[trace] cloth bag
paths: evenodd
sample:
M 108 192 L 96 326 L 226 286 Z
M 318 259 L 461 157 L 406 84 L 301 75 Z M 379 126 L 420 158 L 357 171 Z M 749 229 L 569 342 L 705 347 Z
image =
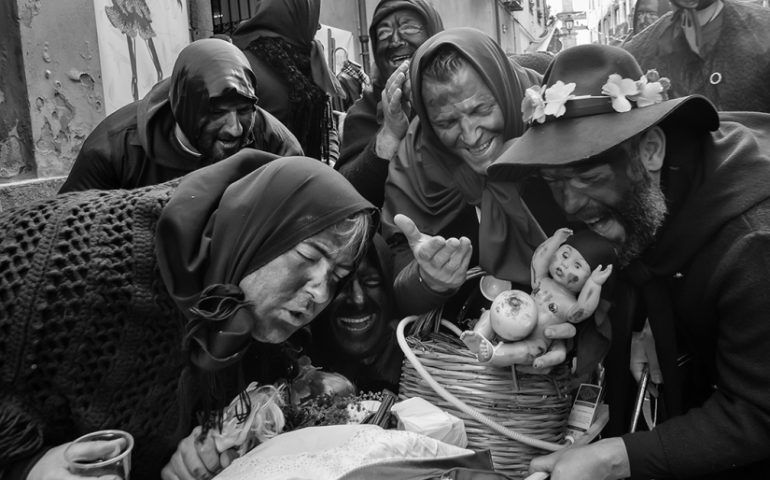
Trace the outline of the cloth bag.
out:
M 418 480 L 437 479 L 447 475 L 458 480 L 475 479 L 494 480 L 510 478 L 494 472 L 490 455 L 486 452 L 477 452 L 447 444 L 418 433 L 395 430 L 386 430 L 374 425 L 337 425 L 333 426 L 309 427 L 282 434 L 262 444 L 236 460 L 215 478 L 219 480 L 248 480 L 258 478 L 262 480 L 312 480 L 393 479 Z

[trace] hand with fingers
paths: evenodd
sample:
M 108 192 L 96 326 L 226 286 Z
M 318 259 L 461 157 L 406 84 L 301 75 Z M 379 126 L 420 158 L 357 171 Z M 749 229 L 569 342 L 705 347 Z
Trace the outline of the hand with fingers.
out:
M 160 476 L 164 480 L 208 480 L 228 466 L 238 456 L 233 448 L 222 452 L 217 451 L 213 437 L 209 435 L 201 435 L 202 428 L 198 426 L 185 438 L 179 444 L 176 451 L 162 471 Z
M 64 453 L 68 446 L 72 445 L 69 452 L 70 456 L 85 462 L 92 462 L 111 457 L 125 448 L 125 439 L 120 438 L 115 440 L 95 441 L 72 444 L 68 443 L 51 448 L 34 465 L 27 476 L 27 480 L 76 480 L 84 477 L 71 471 Z M 97 477 L 102 480 L 120 480 L 122 476 L 107 474 Z
M 457 289 L 465 282 L 472 251 L 472 245 L 469 239 L 465 237 L 446 239 L 440 236 L 430 236 L 420 232 L 414 222 L 408 217 L 398 213 L 394 218 L 395 223 L 405 236 L 408 242 L 419 268 L 420 277 L 425 285 L 434 292 L 441 293 Z
M 657 356 L 654 338 L 648 319 L 640 332 L 633 332 L 632 335 L 630 353 L 630 370 L 638 384 L 640 380 L 645 366 L 648 366 L 650 379 L 654 385 L 650 385 L 650 389 L 653 394 L 657 395 L 656 385 L 663 383 L 662 375 Z
M 409 67 L 410 61 L 406 60 L 397 68 L 387 81 L 381 95 L 381 104 L 383 115 L 383 125 L 376 137 L 375 151 L 380 158 L 389 159 L 393 158 L 397 152 L 399 144 L 406 134 L 409 126 L 411 113 Z

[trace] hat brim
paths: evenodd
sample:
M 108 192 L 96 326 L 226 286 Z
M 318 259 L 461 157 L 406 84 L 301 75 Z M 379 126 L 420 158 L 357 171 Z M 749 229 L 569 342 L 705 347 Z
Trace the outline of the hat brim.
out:
M 489 167 L 487 172 L 490 178 L 510 180 L 516 180 L 537 168 L 568 165 L 589 159 L 625 141 L 648 128 L 665 120 L 678 123 L 686 122 L 696 129 L 707 131 L 717 130 L 719 123 L 718 114 L 709 100 L 699 95 L 691 95 L 632 110 L 624 113 L 611 113 L 573 118 L 565 118 L 532 126 L 520 137 Z

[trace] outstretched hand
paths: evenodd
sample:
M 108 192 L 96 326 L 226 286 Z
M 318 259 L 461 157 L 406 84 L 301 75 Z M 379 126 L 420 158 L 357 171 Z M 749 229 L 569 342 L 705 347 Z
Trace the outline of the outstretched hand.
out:
M 394 218 L 394 223 L 405 235 L 419 268 L 420 275 L 425 284 L 432 290 L 439 292 L 445 292 L 459 288 L 465 282 L 472 251 L 472 244 L 467 237 L 445 239 L 440 236 L 432 236 L 421 233 L 413 221 L 405 215 L 397 214 Z

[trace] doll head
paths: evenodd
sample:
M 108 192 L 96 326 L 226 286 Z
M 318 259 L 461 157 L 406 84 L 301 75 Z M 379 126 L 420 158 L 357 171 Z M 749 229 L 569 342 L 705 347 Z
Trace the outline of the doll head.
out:
M 557 250 L 549 265 L 549 273 L 552 279 L 574 293 L 580 292 L 594 269 L 600 265 L 605 266 L 613 263 L 616 259 L 616 253 L 612 244 L 603 237 L 589 230 L 583 230 L 569 237 Z

